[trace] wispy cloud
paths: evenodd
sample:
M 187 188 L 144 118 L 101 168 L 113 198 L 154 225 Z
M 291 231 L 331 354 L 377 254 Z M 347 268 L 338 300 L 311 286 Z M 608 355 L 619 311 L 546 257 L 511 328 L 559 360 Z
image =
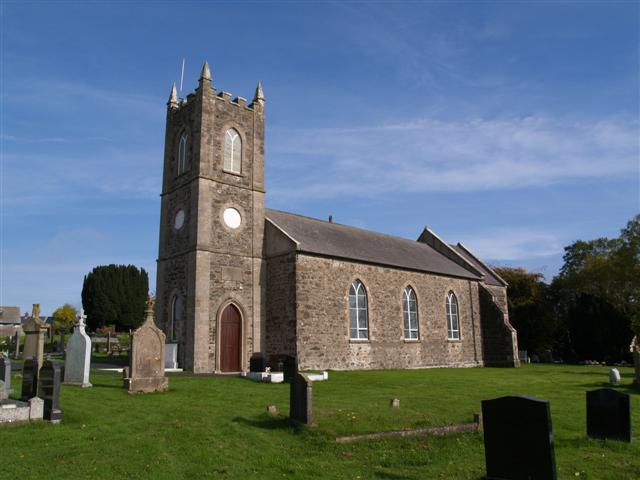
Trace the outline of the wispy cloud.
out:
M 343 196 L 373 196 L 383 192 L 453 192 L 515 189 L 534 186 L 542 186 L 585 179 L 638 175 L 640 150 L 638 136 L 638 121 L 625 118 L 611 118 L 593 122 L 564 120 L 547 117 L 529 117 L 513 119 L 446 121 L 425 118 L 409 122 L 363 128 L 343 129 L 281 129 L 271 132 L 271 166 L 278 169 L 278 180 L 269 186 L 272 194 L 286 198 L 333 198 Z M 290 179 L 296 177 L 297 189 L 289 189 Z
M 551 232 L 519 227 L 511 228 L 504 227 L 483 232 L 479 232 L 469 235 L 469 241 L 462 242 L 481 258 L 499 262 L 548 257 L 562 253 L 564 241 L 558 232 Z

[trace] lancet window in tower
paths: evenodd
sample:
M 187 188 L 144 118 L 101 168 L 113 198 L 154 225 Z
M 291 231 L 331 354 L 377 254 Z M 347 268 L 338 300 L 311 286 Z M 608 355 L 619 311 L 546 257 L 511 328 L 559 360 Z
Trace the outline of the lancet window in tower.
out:
M 233 128 L 228 130 L 225 135 L 224 166 L 224 170 L 230 172 L 240 174 L 241 172 L 242 148 L 242 141 L 237 131 Z
M 178 155 L 178 174 L 182 174 L 186 171 L 188 162 L 188 137 L 185 132 L 181 137 L 179 142 Z
M 174 342 L 177 338 L 178 328 L 182 318 L 182 297 L 179 295 L 174 295 L 172 299 L 171 306 L 170 326 L 169 331 L 170 339 Z

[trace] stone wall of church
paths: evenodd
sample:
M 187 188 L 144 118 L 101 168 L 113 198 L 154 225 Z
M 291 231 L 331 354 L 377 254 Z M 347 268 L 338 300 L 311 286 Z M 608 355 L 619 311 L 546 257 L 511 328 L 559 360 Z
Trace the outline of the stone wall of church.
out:
M 519 366 L 517 339 L 516 331 L 509 323 L 506 287 L 495 286 L 482 284 L 479 291 L 480 295 L 481 324 L 483 337 L 484 364 L 488 366 L 507 367 L 515 367 Z
M 296 257 L 295 252 L 291 252 L 272 257 L 267 260 L 267 271 L 266 280 L 267 284 L 266 293 L 268 299 L 266 307 L 265 352 L 268 357 L 287 355 L 296 355 Z
M 482 340 L 480 328 L 480 308 L 477 282 L 348 261 L 298 254 L 296 264 L 297 357 L 300 369 L 381 369 L 447 366 L 482 366 Z M 350 285 L 357 278 L 363 283 L 367 291 L 369 320 L 369 340 L 350 340 L 348 298 Z M 404 340 L 402 305 L 403 291 L 408 285 L 414 289 L 418 301 L 419 340 Z M 449 291 L 453 291 L 458 299 L 460 325 L 460 340 L 447 340 L 446 298 Z

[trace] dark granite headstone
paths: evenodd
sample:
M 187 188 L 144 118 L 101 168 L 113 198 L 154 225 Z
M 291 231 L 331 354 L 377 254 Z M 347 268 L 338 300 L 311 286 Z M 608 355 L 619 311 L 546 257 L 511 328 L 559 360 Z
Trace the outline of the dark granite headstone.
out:
M 38 377 L 39 367 L 37 357 L 25 359 L 23 369 L 22 389 L 21 394 L 21 400 L 25 402 L 32 398 L 37 396 L 38 390 Z
M 587 412 L 587 435 L 592 438 L 621 440 L 627 442 L 631 442 L 631 429 L 630 396 L 612 389 L 604 388 L 586 392 Z
M 266 360 L 265 356 L 261 353 L 254 353 L 250 359 L 250 372 L 264 372 L 266 367 Z
M 8 391 L 10 390 L 11 380 L 11 363 L 9 357 L 4 355 L 0 355 L 0 380 L 4 381 L 5 390 Z
M 289 415 L 292 420 L 308 425 L 312 424 L 312 382 L 306 375 L 296 372 L 290 382 L 290 411 Z
M 39 386 L 39 394 L 44 402 L 44 420 L 59 422 L 62 418 L 63 414 L 59 407 L 59 398 L 62 379 L 62 369 L 61 365 L 58 361 L 46 360 L 43 365 L 40 371 Z
M 284 382 L 291 382 L 296 374 L 297 372 L 297 364 L 296 357 L 288 355 L 284 357 L 283 368 L 283 378 Z
M 508 396 L 495 399 L 482 401 L 482 417 L 483 423 L 487 479 L 538 480 L 556 479 L 555 456 L 549 402 L 521 396 Z

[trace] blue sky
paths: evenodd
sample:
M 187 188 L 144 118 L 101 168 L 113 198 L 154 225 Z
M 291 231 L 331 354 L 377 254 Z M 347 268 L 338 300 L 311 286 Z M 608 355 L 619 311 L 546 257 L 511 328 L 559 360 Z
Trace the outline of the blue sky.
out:
M 183 95 L 194 89 L 204 60 L 209 60 L 215 88 L 251 99 L 258 79 L 263 82 L 266 99 L 266 206 L 301 213 L 410 238 L 416 238 L 426 224 L 449 242 L 461 241 L 491 264 L 521 266 L 552 277 L 562 264 L 563 247 L 576 240 L 615 235 L 640 208 L 639 83 L 639 7 L 637 2 L 312 2 L 5 2 L 1 6 L 1 152 L 2 160 L 0 305 L 20 305 L 24 312 L 39 301 L 45 314 L 66 302 L 79 305 L 83 276 L 98 264 L 119 263 L 143 266 L 150 274 L 150 288 L 155 291 L 155 261 L 157 254 L 165 111 L 172 81 L 179 80 L 182 57 L 186 58 Z

